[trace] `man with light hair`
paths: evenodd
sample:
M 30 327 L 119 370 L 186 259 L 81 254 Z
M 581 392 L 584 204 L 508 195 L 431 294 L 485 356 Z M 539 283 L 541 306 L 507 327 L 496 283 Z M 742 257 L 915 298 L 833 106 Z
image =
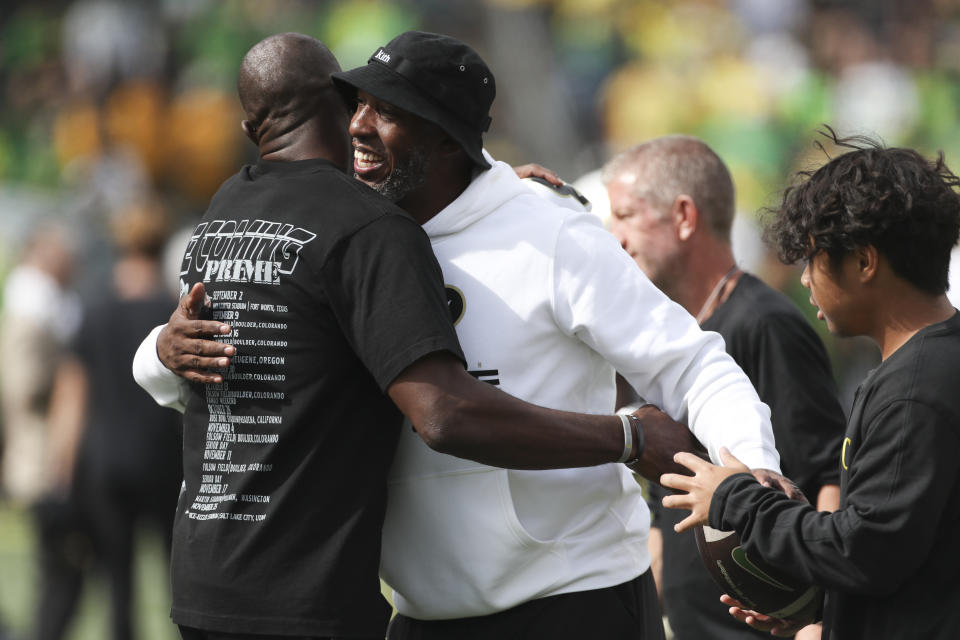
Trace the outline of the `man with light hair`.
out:
M 702 328 L 722 334 L 728 351 L 746 373 L 769 408 L 783 472 L 797 483 L 805 495 L 821 509 L 835 509 L 839 495 L 837 459 L 844 420 L 823 343 L 793 303 L 757 278 L 738 267 L 729 238 L 735 214 L 735 194 L 730 172 L 716 153 L 701 140 L 675 134 L 640 144 L 614 157 L 602 170 L 611 203 L 610 231 L 655 284 L 696 318 Z M 654 526 L 662 533 L 662 579 L 659 585 L 668 617 L 679 640 L 702 638 L 746 638 L 764 635 L 729 617 L 718 599 L 721 593 L 701 564 L 692 530 L 679 535 L 672 529 L 683 513 L 661 509 L 657 498 L 654 507 Z M 652 494 L 659 498 L 662 490 L 653 486 Z

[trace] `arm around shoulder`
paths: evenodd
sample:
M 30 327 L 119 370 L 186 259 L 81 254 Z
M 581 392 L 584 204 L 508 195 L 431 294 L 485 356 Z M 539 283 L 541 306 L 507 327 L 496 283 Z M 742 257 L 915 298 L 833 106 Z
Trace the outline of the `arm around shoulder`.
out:
M 436 352 L 420 359 L 405 369 L 387 388 L 390 397 L 410 420 L 425 443 L 437 451 L 495 466 L 520 469 L 540 469 L 590 466 L 617 461 L 623 452 L 624 440 L 622 421 L 615 415 L 586 415 L 548 409 L 527 403 L 475 379 L 465 371 L 460 360 L 448 352 Z

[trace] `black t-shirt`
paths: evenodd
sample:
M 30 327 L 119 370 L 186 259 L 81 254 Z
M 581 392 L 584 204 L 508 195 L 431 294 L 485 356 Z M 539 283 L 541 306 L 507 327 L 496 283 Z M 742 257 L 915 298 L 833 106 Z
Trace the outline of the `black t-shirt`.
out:
M 390 610 L 379 591 L 378 573 L 381 529 L 385 505 L 385 475 L 396 446 L 402 415 L 383 392 L 402 370 L 426 354 L 446 350 L 463 359 L 448 313 L 441 273 L 426 236 L 417 223 L 391 203 L 321 159 L 286 163 L 263 162 L 245 168 L 221 187 L 189 243 L 180 272 L 185 288 L 202 279 L 213 304 L 213 317 L 232 324 L 233 332 L 222 339 L 238 348 L 222 385 L 194 385 L 185 415 L 184 488 L 178 508 L 173 551 L 173 619 L 177 624 L 226 632 L 295 635 L 376 636 L 384 633 Z
M 711 526 L 738 531 L 746 548 L 798 578 L 827 588 L 824 622 L 824 640 L 911 638 L 953 640 L 960 629 L 960 467 L 957 463 L 960 432 L 960 313 L 950 319 L 924 328 L 877 367 L 858 388 L 844 440 L 841 459 L 841 505 L 836 513 L 820 513 L 761 486 L 744 473 L 720 483 L 709 512 Z
M 727 351 L 745 372 L 757 390 L 759 397 L 771 408 L 771 420 L 784 474 L 798 484 L 810 501 L 815 503 L 820 487 L 826 484 L 839 484 L 839 460 L 844 421 L 826 351 L 820 339 L 792 301 L 750 274 L 742 274 L 728 299 L 703 323 L 703 329 L 717 332 L 724 338 Z M 655 523 L 663 533 L 663 596 L 666 612 L 678 640 L 716 639 L 721 640 L 768 636 L 732 618 L 719 600 L 722 592 L 706 571 L 697 550 L 693 532 L 675 533 L 673 526 L 689 514 L 685 511 L 663 508 L 659 502 L 662 492 L 658 486 L 654 492 Z

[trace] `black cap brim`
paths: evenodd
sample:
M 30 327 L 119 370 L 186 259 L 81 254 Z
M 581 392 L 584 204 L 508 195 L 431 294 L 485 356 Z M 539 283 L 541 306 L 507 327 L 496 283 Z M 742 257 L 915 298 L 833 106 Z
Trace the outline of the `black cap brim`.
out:
M 371 62 L 366 65 L 347 71 L 336 72 L 331 75 L 335 85 L 349 106 L 355 104 L 357 91 L 362 90 L 380 99 L 417 116 L 436 124 L 459 143 L 467 155 L 475 164 L 484 169 L 491 168 L 482 153 L 482 135 L 457 117 L 425 95 L 407 79 L 386 66 L 375 62 Z

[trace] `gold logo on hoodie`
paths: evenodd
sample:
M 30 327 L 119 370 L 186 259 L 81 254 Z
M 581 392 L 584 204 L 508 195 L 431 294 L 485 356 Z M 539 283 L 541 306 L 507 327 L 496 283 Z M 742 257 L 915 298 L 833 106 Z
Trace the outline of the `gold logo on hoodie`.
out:
M 851 438 L 846 437 L 843 442 L 842 446 L 841 457 L 841 463 L 844 470 L 848 470 L 847 455 L 848 446 L 852 444 Z

